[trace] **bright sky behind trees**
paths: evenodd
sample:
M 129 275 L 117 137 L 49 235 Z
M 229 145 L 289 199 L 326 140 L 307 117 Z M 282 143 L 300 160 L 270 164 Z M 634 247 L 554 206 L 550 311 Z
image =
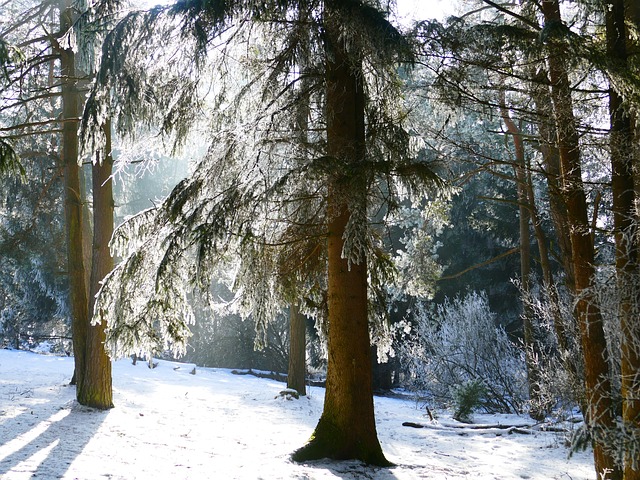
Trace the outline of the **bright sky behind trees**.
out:
M 420 20 L 436 18 L 440 19 L 447 15 L 453 14 L 454 3 L 449 0 L 396 0 L 397 5 L 398 17 L 404 23 L 408 23 L 412 20 Z M 149 7 L 159 4 L 171 3 L 171 0 L 138 0 L 139 4 Z
M 434 18 L 440 18 L 453 13 L 453 3 L 449 0 L 397 0 L 398 18 L 403 21 L 431 19 Z

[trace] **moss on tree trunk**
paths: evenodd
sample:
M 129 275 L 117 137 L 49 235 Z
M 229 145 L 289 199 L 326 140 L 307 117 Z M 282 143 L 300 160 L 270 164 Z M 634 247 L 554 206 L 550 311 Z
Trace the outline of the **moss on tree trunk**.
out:
M 325 12 L 325 25 L 327 36 L 326 92 L 327 104 L 327 147 L 329 156 L 339 165 L 346 165 L 345 169 L 330 176 L 328 194 L 328 360 L 326 389 L 323 413 L 309 443 L 294 453 L 292 458 L 296 461 L 324 458 L 361 460 L 369 464 L 386 466 L 391 464 L 385 458 L 378 440 L 375 423 L 372 386 L 367 291 L 367 270 L 366 259 L 352 265 L 343 257 L 344 235 L 353 210 L 366 207 L 366 182 L 363 171 L 358 169 L 358 163 L 363 161 L 365 153 L 364 96 L 362 81 L 361 61 L 351 52 L 347 53 L 341 34 L 341 27 L 333 14 L 331 4 L 327 4 Z

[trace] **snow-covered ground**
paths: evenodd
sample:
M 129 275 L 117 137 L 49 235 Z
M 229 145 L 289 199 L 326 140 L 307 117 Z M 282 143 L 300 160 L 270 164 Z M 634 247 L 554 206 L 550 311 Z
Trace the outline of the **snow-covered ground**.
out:
M 430 423 L 415 401 L 376 397 L 375 402 L 379 437 L 386 455 L 397 466 L 387 469 L 369 467 L 357 462 L 318 461 L 307 464 L 295 464 L 289 460 L 289 454 L 308 439 L 321 413 L 324 390 L 316 387 L 310 389 L 310 396 L 297 400 L 286 400 L 278 395 L 285 385 L 274 381 L 230 374 L 228 370 L 198 368 L 195 375 L 190 374 L 193 366 L 162 361 L 151 371 L 143 361 L 134 367 L 129 359 L 116 362 L 113 371 L 115 408 L 106 412 L 96 411 L 79 406 L 75 401 L 74 388 L 67 386 L 73 367 L 72 358 L 40 355 L 34 353 L 0 350 L 0 479 L 5 480 L 32 479 L 264 479 L 377 479 L 388 480 L 421 479 L 595 479 L 591 452 L 581 452 L 568 459 L 562 434 L 537 431 L 530 435 L 494 430 L 473 430 L 448 427 L 454 422 L 444 414 L 428 428 L 418 429 L 402 426 L 403 422 Z M 478 423 L 522 424 L 528 419 L 518 417 L 475 415 Z

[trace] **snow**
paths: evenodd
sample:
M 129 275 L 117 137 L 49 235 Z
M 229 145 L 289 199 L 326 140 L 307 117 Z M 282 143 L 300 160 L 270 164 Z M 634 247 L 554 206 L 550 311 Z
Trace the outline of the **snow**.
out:
M 557 433 L 542 432 L 526 435 L 494 429 L 476 430 L 450 427 L 456 423 L 443 412 L 432 425 L 418 403 L 411 399 L 375 397 L 378 434 L 386 455 L 397 466 L 387 469 L 370 467 L 357 462 L 318 461 L 307 464 L 294 464 L 288 456 L 309 438 L 322 411 L 324 389 L 312 386 L 307 397 L 290 400 L 278 395 L 286 387 L 281 382 L 234 374 L 227 370 L 196 367 L 196 375 L 190 374 L 195 366 L 160 360 L 156 369 L 149 369 L 143 361 L 133 366 L 130 360 L 114 362 L 113 373 L 115 408 L 104 413 L 76 404 L 74 387 L 67 386 L 73 367 L 73 358 L 0 349 L 0 476 L 3 480 L 44 479 L 299 479 L 370 479 L 393 480 L 418 479 L 558 479 L 575 480 L 595 478 L 591 452 L 579 452 L 569 459 L 563 436 Z M 524 417 L 476 415 L 475 422 L 483 424 L 521 424 L 529 422 Z M 429 428 L 418 429 L 402 426 L 403 421 L 427 424 Z

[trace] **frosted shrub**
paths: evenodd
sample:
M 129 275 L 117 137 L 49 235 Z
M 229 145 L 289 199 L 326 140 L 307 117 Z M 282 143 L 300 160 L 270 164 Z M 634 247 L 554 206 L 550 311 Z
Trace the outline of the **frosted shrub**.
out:
M 460 392 L 462 386 L 476 385 L 477 400 L 474 404 L 489 412 L 513 413 L 522 411 L 526 400 L 526 371 L 523 353 L 509 339 L 505 331 L 497 325 L 495 314 L 490 311 L 486 295 L 473 292 L 462 298 L 449 299 L 432 311 L 420 303 L 414 312 L 412 333 L 404 344 L 402 353 L 409 372 L 411 387 L 424 392 L 439 403 L 446 404 L 452 401 L 452 392 Z
M 541 287 L 539 291 L 529 297 L 530 301 L 529 306 L 536 321 L 536 339 L 538 346 L 536 354 L 532 357 L 537 373 L 538 405 L 532 402 L 531 409 L 535 409 L 557 418 L 565 418 L 572 415 L 577 405 L 583 405 L 585 401 L 583 388 L 584 380 L 582 353 L 580 346 L 578 327 L 573 316 L 573 302 L 566 290 L 553 287 L 553 293 Z

